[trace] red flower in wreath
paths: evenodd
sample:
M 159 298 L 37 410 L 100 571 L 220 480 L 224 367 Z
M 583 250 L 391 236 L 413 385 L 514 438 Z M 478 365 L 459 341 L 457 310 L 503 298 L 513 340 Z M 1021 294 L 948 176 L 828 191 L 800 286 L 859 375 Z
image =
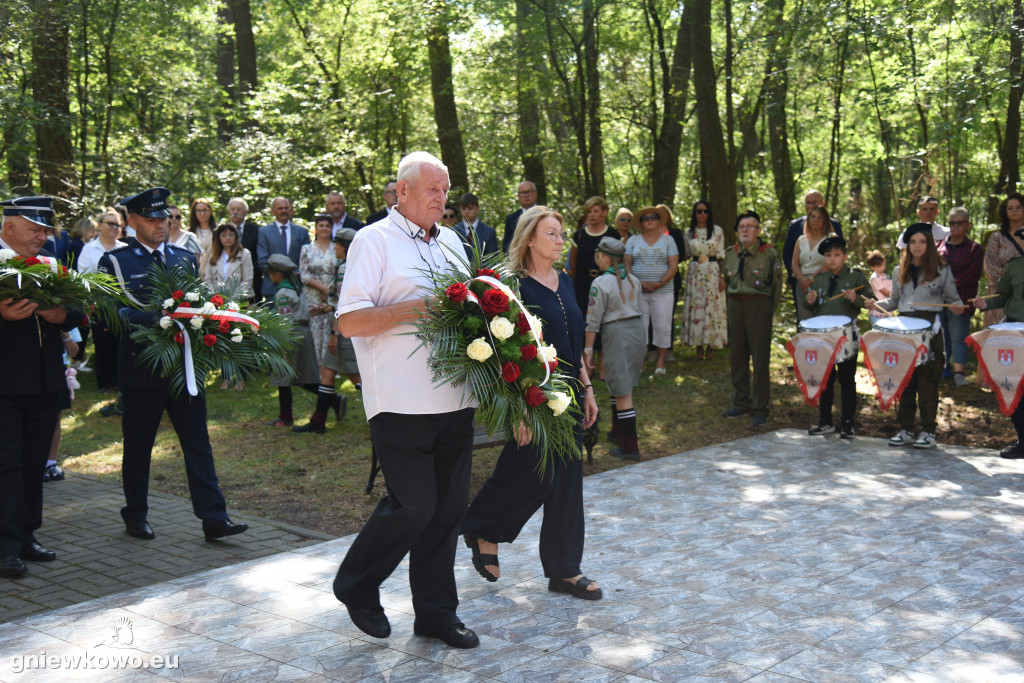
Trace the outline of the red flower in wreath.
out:
M 218 325 L 218 330 L 222 333 L 227 333 L 230 328 L 230 322 L 226 320 L 221 320 Z
M 210 302 L 219 307 L 223 305 L 226 301 L 219 295 L 214 295 L 210 300 Z
M 537 347 L 532 344 L 528 344 L 530 345 L 525 345 L 520 348 L 521 354 L 521 359 L 524 361 L 529 361 L 535 359 L 537 356 Z
M 22 264 L 26 266 L 38 265 L 42 262 L 38 258 L 32 257 L 26 257 L 22 259 Z
M 207 334 L 203 336 L 203 342 L 206 346 L 211 347 L 216 344 L 217 340 L 216 335 L 212 334 Z
M 183 290 L 177 290 L 172 293 L 172 298 L 176 300 L 180 300 L 184 298 L 184 294 Z
M 542 405 L 548 400 L 544 392 L 538 386 L 534 385 L 527 389 L 524 396 L 527 404 L 532 407 L 536 407 Z
M 497 315 L 508 310 L 509 304 L 509 300 L 506 294 L 499 290 L 493 288 L 484 292 L 481 297 L 480 304 L 485 313 L 489 316 Z
M 525 334 L 530 332 L 531 327 L 528 319 L 525 313 L 521 312 L 518 316 L 516 323 L 518 332 L 521 334 Z
M 174 341 L 178 343 L 179 344 L 184 344 L 184 336 L 183 332 L 179 331 L 174 335 Z
M 486 268 L 482 268 L 477 270 L 478 276 L 486 276 L 498 279 L 500 279 L 498 275 L 494 270 Z
M 468 290 L 465 284 L 457 282 L 445 289 L 445 293 L 452 302 L 457 303 L 461 303 L 465 301 L 468 295 Z
M 558 361 L 557 359 L 553 359 L 549 364 L 548 362 L 548 368 L 549 372 L 554 372 L 558 365 Z
M 521 373 L 519 366 L 512 362 L 505 362 L 502 366 L 502 377 L 505 381 L 510 383 L 513 382 L 519 378 Z

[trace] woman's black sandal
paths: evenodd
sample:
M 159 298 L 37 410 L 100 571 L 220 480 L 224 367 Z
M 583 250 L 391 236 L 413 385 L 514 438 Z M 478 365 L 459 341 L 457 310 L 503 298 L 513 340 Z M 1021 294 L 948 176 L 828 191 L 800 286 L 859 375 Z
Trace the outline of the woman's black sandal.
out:
M 577 598 L 588 600 L 598 600 L 603 597 L 601 589 L 592 590 L 588 590 L 588 587 L 595 582 L 582 575 L 575 583 L 560 579 L 553 578 L 549 580 L 548 590 L 553 592 L 569 594 Z
M 472 563 L 477 572 L 489 582 L 496 582 L 499 577 L 486 570 L 486 566 L 499 566 L 497 555 L 481 553 L 479 549 L 479 537 L 473 534 L 468 533 L 463 536 L 466 546 L 471 550 L 472 556 Z

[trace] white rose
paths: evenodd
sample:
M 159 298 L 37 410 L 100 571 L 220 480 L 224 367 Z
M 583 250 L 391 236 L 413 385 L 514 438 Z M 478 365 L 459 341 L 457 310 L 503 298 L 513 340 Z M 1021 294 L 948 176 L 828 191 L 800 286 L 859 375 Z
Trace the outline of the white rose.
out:
M 548 364 L 555 360 L 556 360 L 557 352 L 554 346 L 547 345 L 538 347 L 537 357 L 544 363 Z
M 216 306 L 211 302 L 206 302 L 201 309 L 204 314 L 213 314 L 217 312 Z
M 469 344 L 466 351 L 468 356 L 472 359 L 482 363 L 493 355 L 493 351 L 489 343 L 484 338 L 478 338 Z
M 542 321 L 537 317 L 531 314 L 527 313 L 527 319 L 532 330 L 536 335 L 539 339 L 543 339 L 542 329 L 543 325 Z
M 226 305 L 227 310 L 235 312 L 239 311 L 240 309 L 239 305 L 233 301 L 229 301 Z
M 193 328 L 198 329 L 202 326 L 204 319 L 202 316 L 197 315 L 190 318 L 190 324 Z
M 168 310 L 172 309 L 175 305 L 175 300 L 172 298 L 168 298 L 163 301 L 162 306 L 164 309 Z
M 495 317 L 491 322 L 489 326 L 491 332 L 497 339 L 504 340 L 509 338 L 515 333 L 515 326 L 508 319 L 501 317 Z
M 237 328 L 233 328 L 230 333 L 231 337 L 230 338 L 232 342 L 236 343 L 240 343 L 243 339 L 241 330 Z
M 173 319 L 169 316 L 164 316 L 160 318 L 159 324 L 162 329 L 166 329 L 170 328 L 173 324 Z
M 191 302 L 195 302 L 200 300 L 200 296 L 198 292 L 189 292 L 185 295 L 185 299 Z
M 19 255 L 14 250 L 4 248 L 5 249 L 0 249 L 0 263 L 5 263 L 11 259 Z
M 547 404 L 555 416 L 562 415 L 569 406 L 571 402 L 569 396 L 562 392 L 552 392 L 548 401 Z

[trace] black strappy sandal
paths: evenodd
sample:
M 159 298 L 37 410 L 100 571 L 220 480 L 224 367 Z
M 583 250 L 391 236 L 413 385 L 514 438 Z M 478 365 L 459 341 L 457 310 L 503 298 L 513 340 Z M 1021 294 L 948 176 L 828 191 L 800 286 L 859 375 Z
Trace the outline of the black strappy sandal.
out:
M 481 553 L 479 547 L 479 537 L 474 534 L 467 533 L 463 536 L 466 546 L 471 550 L 472 556 L 472 563 L 477 572 L 489 582 L 496 582 L 499 577 L 486 570 L 486 565 L 499 566 L 497 555 Z
M 548 587 L 549 591 L 560 593 L 570 594 L 574 597 L 587 600 L 600 600 L 603 596 L 601 588 L 594 590 L 588 590 L 588 587 L 595 582 L 585 576 L 581 576 L 575 583 L 560 579 L 550 579 Z

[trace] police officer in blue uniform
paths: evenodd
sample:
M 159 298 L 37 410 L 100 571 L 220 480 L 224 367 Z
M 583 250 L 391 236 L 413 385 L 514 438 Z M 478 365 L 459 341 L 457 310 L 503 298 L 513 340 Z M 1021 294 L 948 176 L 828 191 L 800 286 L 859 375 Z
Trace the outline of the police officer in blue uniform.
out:
M 122 480 L 127 505 L 121 511 L 129 535 L 142 539 L 151 539 L 156 536 L 147 521 L 147 502 L 151 453 L 164 410 L 169 414 L 184 454 L 187 479 L 195 515 L 201 519 L 205 538 L 209 541 L 247 531 L 247 525 L 231 523 L 226 511 L 226 503 L 218 484 L 208 432 L 205 396 L 174 395 L 170 390 L 169 380 L 137 359 L 142 350 L 138 344 L 125 339 L 120 346 L 118 363 L 119 385 L 124 397 Z M 180 266 L 196 272 L 197 260 L 190 252 L 166 243 L 168 228 L 167 188 L 154 188 L 120 201 L 128 212 L 128 223 L 136 232 L 127 245 L 107 252 L 99 261 L 98 270 L 115 276 L 132 302 L 141 308 L 149 286 L 147 271 L 154 261 L 171 268 Z M 157 323 L 158 314 L 129 307 L 121 312 L 132 325 L 152 325 Z
M 0 576 L 16 577 L 28 572 L 22 560 L 38 562 L 55 560 L 57 554 L 39 544 L 33 533 L 41 527 L 43 496 L 42 477 L 58 415 L 60 393 L 67 391 L 62 355 L 64 350 L 62 334 L 82 322 L 82 311 L 60 308 L 42 309 L 28 299 L 0 299 L 0 358 L 4 358 L 4 368 L 0 376 Z M 47 239 L 46 228 L 55 226 L 51 197 L 21 197 L 0 202 L 3 214 L 0 230 L 0 248 L 8 258 L 14 253 L 23 257 L 54 256 L 42 249 Z

